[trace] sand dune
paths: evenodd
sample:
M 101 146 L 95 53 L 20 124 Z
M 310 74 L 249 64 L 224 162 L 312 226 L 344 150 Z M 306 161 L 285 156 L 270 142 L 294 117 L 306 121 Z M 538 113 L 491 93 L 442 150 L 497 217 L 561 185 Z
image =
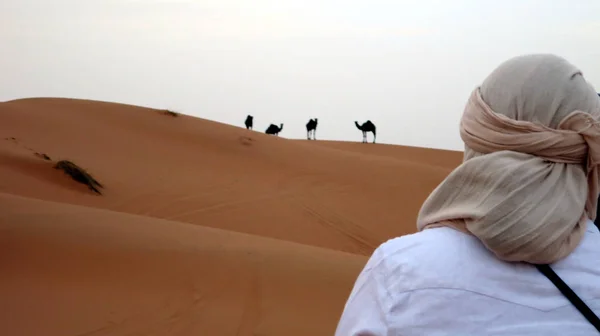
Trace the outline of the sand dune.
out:
M 370 156 L 375 156 L 390 157 L 408 164 L 417 164 L 435 167 L 439 167 L 451 170 L 460 164 L 462 160 L 462 152 L 458 153 L 454 151 L 415 147 L 401 146 L 385 144 L 378 144 L 374 145 L 364 144 L 359 144 L 355 142 L 329 141 L 314 141 L 310 143 L 312 144 L 346 151 L 350 151 Z
M 0 302 L 9 335 L 331 335 L 355 277 L 375 246 L 392 237 L 414 232 L 416 213 L 426 196 L 460 161 L 462 153 L 386 145 L 323 141 L 291 140 L 188 116 L 171 117 L 152 109 L 95 101 L 43 98 L 0 102 L 0 226 L 3 252 L 0 267 L 3 273 Z M 68 159 L 86 169 L 105 186 L 100 197 L 52 167 L 57 160 Z M 53 161 L 45 160 L 35 153 L 48 155 Z
M 299 335 L 332 334 L 340 305 L 366 257 L 255 236 L 127 214 L 0 194 L 2 210 L 2 277 L 0 281 L 0 299 L 4 313 L 3 332 L 8 335 Z M 304 319 L 311 323 L 298 323 Z

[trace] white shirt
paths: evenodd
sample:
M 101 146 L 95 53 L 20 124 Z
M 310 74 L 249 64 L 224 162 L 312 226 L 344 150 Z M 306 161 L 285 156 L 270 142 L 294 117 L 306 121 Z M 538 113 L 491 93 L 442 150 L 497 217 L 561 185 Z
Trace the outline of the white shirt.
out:
M 450 228 L 435 228 L 389 240 L 376 249 L 359 276 L 349 297 L 337 328 L 336 336 L 395 335 L 399 336 L 426 335 L 598 335 L 599 333 L 552 283 L 533 266 L 522 263 L 508 263 L 499 260 L 481 244 L 478 239 Z M 596 314 L 600 316 L 600 232 L 590 220 L 583 241 L 572 254 L 563 260 L 552 265 L 554 270 Z

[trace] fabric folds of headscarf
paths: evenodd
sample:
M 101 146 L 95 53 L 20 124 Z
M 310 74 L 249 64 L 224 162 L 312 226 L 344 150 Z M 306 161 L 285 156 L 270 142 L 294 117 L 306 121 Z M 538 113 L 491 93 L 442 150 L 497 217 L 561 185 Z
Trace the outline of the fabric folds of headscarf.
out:
M 581 241 L 586 228 L 586 219 L 595 219 L 600 175 L 600 125 L 597 120 L 598 116 L 585 111 L 573 111 L 561 120 L 556 129 L 530 121 L 516 120 L 495 112 L 483 99 L 479 87 L 470 96 L 461 120 L 460 133 L 467 149 L 481 154 L 466 160 L 447 177 L 431 194 L 422 207 L 419 214 L 417 224 L 419 230 L 442 226 L 450 226 L 475 236 L 500 259 L 507 261 L 519 261 L 540 264 L 556 262 L 571 253 Z

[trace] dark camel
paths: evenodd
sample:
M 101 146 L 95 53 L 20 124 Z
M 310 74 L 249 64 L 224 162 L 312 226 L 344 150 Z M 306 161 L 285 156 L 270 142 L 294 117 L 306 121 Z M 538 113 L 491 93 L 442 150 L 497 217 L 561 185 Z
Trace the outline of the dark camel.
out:
M 267 134 L 275 135 L 278 136 L 279 132 L 281 132 L 283 128 L 283 122 L 279 127 L 273 124 L 270 124 L 270 125 L 265 132 Z
M 373 134 L 373 143 L 375 143 L 376 137 L 376 126 L 369 120 L 366 121 L 366 122 L 361 125 L 360 125 L 355 120 L 355 124 L 358 129 L 362 131 L 363 137 L 363 141 L 361 142 L 366 143 L 367 141 L 367 132 L 372 132 Z
M 314 119 L 310 119 L 308 123 L 306 124 L 307 134 L 307 139 L 311 141 L 311 137 L 310 136 L 312 131 L 313 140 L 316 140 L 316 130 L 318 122 L 318 119 L 316 118 Z
M 248 115 L 245 121 L 245 124 L 246 128 L 251 130 L 253 127 L 253 116 L 249 115 Z

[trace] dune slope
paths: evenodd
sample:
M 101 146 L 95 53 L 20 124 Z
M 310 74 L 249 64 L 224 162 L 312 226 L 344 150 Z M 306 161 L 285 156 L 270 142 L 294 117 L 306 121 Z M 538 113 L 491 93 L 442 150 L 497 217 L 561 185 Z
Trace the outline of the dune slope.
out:
M 431 164 L 436 152 L 424 149 L 424 159 L 412 148 L 355 143 L 324 143 L 285 139 L 188 116 L 170 117 L 151 109 L 103 102 L 61 99 L 25 99 L 0 104 L 0 175 L 4 177 L 0 191 L 23 196 L 69 203 L 241 232 L 367 255 L 377 245 L 390 237 L 414 232 L 416 215 L 421 204 L 428 194 L 450 171 L 452 165 Z M 105 186 L 102 197 L 96 196 L 58 172 L 49 169 L 52 163 L 35 156 L 35 152 L 46 154 L 54 160 L 68 159 L 85 168 Z M 444 158 L 455 157 L 456 165 L 460 160 L 461 152 L 441 152 Z
M 0 259 L 0 304 L 3 333 L 7 335 L 243 335 L 331 335 L 348 293 L 358 272 L 366 261 L 365 257 L 266 238 L 175 222 L 90 208 L 0 194 Z
M 0 322 L 6 335 L 124 336 L 129 335 L 332 335 L 354 281 L 374 248 L 387 239 L 415 231 L 415 219 L 422 201 L 460 161 L 463 153 L 386 145 L 328 141 L 291 140 L 184 115 L 170 116 L 159 110 L 98 101 L 42 98 L 0 102 L 0 273 Z M 96 178 L 102 185 L 100 196 L 54 167 L 58 160 L 70 160 Z
M 336 141 L 311 141 L 311 144 L 330 148 L 359 153 L 363 155 L 373 156 L 390 157 L 407 164 L 412 164 L 416 163 L 422 165 L 447 169 L 451 170 L 458 166 L 462 161 L 462 152 L 436 149 L 415 147 L 391 145 L 387 144 L 357 144 L 356 142 Z

